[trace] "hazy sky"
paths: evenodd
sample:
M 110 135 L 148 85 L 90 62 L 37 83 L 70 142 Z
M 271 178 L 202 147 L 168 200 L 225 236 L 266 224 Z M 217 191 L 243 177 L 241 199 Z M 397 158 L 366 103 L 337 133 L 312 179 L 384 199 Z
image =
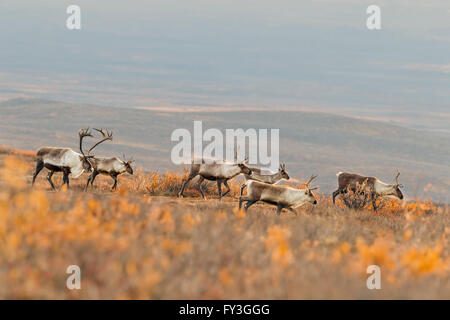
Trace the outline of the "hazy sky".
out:
M 407 0 L 333 0 L 311 1 L 179 0 L 77 1 L 43 0 L 38 1 L 2 0 L 0 4 L 0 101 L 23 95 L 57 100 L 89 102 L 104 105 L 132 107 L 196 106 L 233 107 L 301 107 L 306 109 L 385 119 L 438 131 L 447 131 L 450 127 L 450 5 L 448 0 L 415 1 Z M 366 9 L 371 3 L 381 6 L 382 30 L 370 32 L 366 27 Z M 66 29 L 66 7 L 74 3 L 81 7 L 82 29 L 73 31 Z

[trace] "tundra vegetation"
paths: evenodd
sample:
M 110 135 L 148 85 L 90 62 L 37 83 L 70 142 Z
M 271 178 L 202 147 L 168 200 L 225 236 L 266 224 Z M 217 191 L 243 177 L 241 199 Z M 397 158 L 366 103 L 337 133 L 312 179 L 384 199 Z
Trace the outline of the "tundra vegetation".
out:
M 388 200 L 375 212 L 370 204 L 357 210 L 348 208 L 339 198 L 333 206 L 332 198 L 315 191 L 317 205 L 307 204 L 296 209 L 297 215 L 285 210 L 278 216 L 275 207 L 261 203 L 256 204 L 247 212 L 238 209 L 238 198 L 243 178 L 230 181 L 230 194 L 219 203 L 216 182 L 205 184 L 211 197 L 207 201 L 200 199 L 194 185 L 185 189 L 185 199 L 176 198 L 182 183 L 190 173 L 147 173 L 140 169 L 135 170 L 134 175 L 124 175 L 115 193 L 110 191 L 110 177 L 100 175 L 90 192 L 83 192 L 88 173 L 83 173 L 83 179 L 74 180 L 69 190 L 63 185 L 62 176 L 55 177 L 54 184 L 61 192 L 52 192 L 44 175 L 38 177 L 32 189 L 30 183 L 32 178 L 35 153 L 4 148 L 0 150 L 0 299 L 38 298 L 49 299 L 149 299 L 240 299 L 369 298 L 431 298 L 450 299 L 450 215 L 448 206 L 421 200 Z M 380 265 L 382 290 L 369 290 L 366 286 L 368 265 Z M 81 290 L 67 290 L 66 285 L 68 265 L 78 265 L 81 269 Z M 296 188 L 306 188 L 303 184 L 291 185 Z

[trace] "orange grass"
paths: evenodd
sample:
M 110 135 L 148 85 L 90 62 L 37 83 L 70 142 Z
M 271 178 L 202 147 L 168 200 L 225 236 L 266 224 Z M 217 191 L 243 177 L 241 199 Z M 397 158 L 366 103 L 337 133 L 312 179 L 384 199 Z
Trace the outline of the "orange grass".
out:
M 175 199 L 184 175 L 137 172 L 134 176 L 121 176 L 117 193 L 108 191 L 112 182 L 106 178 L 100 179 L 92 192 L 82 192 L 85 179 L 72 180 L 72 189 L 50 192 L 43 173 L 34 189 L 29 186 L 32 164 L 12 156 L 3 157 L 0 172 L 0 298 L 87 299 L 97 298 L 106 299 L 205 299 L 286 298 L 290 299 L 317 298 L 450 298 L 449 253 L 450 219 L 448 207 L 433 205 L 430 201 L 401 204 L 389 201 L 377 214 L 370 210 L 349 210 L 341 204 L 333 206 L 328 196 L 318 195 L 319 205 L 299 208 L 297 216 L 286 212 L 277 217 L 275 208 L 259 203 L 246 213 L 237 209 L 238 182 L 233 184 L 233 194 L 220 203 L 214 193 L 209 201 L 200 200 L 198 191 L 191 189 L 189 194 L 197 198 Z M 379 265 L 382 273 L 382 290 L 366 289 L 366 267 L 373 264 Z M 70 265 L 78 265 L 81 269 L 81 290 L 67 290 L 65 269 Z M 211 184 L 209 194 L 217 187 Z

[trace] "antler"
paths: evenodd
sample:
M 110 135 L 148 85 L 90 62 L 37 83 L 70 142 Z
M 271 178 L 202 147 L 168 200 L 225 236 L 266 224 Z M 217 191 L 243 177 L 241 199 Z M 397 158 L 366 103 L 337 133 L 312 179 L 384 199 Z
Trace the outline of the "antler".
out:
M 309 186 L 312 181 L 313 180 L 318 176 L 316 175 L 312 175 L 308 181 L 308 182 L 305 183 L 305 184 L 309 189 Z
M 397 186 L 402 187 L 404 186 L 400 184 L 399 185 L 398 178 L 400 175 L 400 173 L 398 169 L 397 170 L 397 174 L 395 178 L 396 184 Z
M 96 146 L 97 146 L 105 141 L 109 140 L 112 141 L 113 139 L 113 132 L 109 130 L 106 130 L 106 134 L 103 129 L 99 129 L 93 128 L 95 130 L 101 133 L 103 137 L 100 141 L 99 141 L 93 146 L 89 149 L 88 154 L 89 156 L 91 152 Z
M 112 136 L 113 132 L 110 130 L 106 130 L 106 134 L 103 129 L 99 129 L 93 128 L 95 130 L 101 133 L 104 138 L 111 138 L 112 140 Z
M 126 154 L 122 154 L 123 156 L 123 161 L 126 162 L 131 163 L 135 161 L 133 157 L 132 157 L 127 160 L 126 156 L 124 155 Z
M 234 151 L 234 162 L 236 163 L 237 162 L 238 152 L 239 147 L 236 148 L 235 146 Z
M 238 161 L 238 154 L 240 147 L 239 149 L 239 145 L 236 145 L 238 146 L 234 148 L 234 162 L 235 164 L 240 163 L 247 164 L 249 160 L 249 158 L 247 155 L 245 158 L 242 162 Z
M 79 145 L 80 151 L 84 157 L 85 156 L 86 156 L 84 152 L 83 151 L 82 146 L 83 138 L 86 137 L 93 137 L 89 130 L 89 127 L 84 129 L 83 128 L 79 130 L 78 135 L 79 133 Z
M 398 178 L 400 174 L 400 173 L 397 169 L 397 174 L 395 178 L 396 184 L 400 184 L 398 182 Z

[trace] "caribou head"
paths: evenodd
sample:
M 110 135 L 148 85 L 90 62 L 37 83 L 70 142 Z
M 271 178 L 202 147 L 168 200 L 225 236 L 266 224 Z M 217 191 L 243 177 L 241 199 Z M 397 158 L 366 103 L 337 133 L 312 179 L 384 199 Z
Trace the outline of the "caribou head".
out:
M 397 197 L 401 200 L 404 198 L 403 194 L 400 189 L 401 188 L 404 186 L 401 184 L 399 184 L 398 179 L 400 175 L 400 173 L 397 169 L 397 173 L 395 177 L 395 184 L 393 186 L 394 194 L 391 194 Z
M 312 175 L 309 180 L 305 183 L 305 195 L 307 198 L 307 202 L 309 202 L 313 204 L 317 204 L 317 201 L 312 191 L 318 189 L 318 187 L 311 188 L 310 185 L 313 180 L 318 176 L 316 175 Z
M 126 172 L 132 175 L 133 175 L 134 172 L 132 167 L 131 165 L 134 161 L 134 159 L 132 158 L 127 159 L 125 155 L 126 154 L 123 154 L 123 158 L 122 162 L 126 169 Z
M 237 164 L 241 171 L 240 173 L 248 175 L 251 175 L 252 172 L 250 168 L 248 166 L 247 168 L 247 164 L 249 160 L 249 159 L 247 156 L 242 162 L 238 162 Z
M 284 163 L 282 163 L 281 165 L 280 163 L 279 172 L 280 174 L 282 179 L 289 180 L 290 178 L 286 170 L 286 167 Z

